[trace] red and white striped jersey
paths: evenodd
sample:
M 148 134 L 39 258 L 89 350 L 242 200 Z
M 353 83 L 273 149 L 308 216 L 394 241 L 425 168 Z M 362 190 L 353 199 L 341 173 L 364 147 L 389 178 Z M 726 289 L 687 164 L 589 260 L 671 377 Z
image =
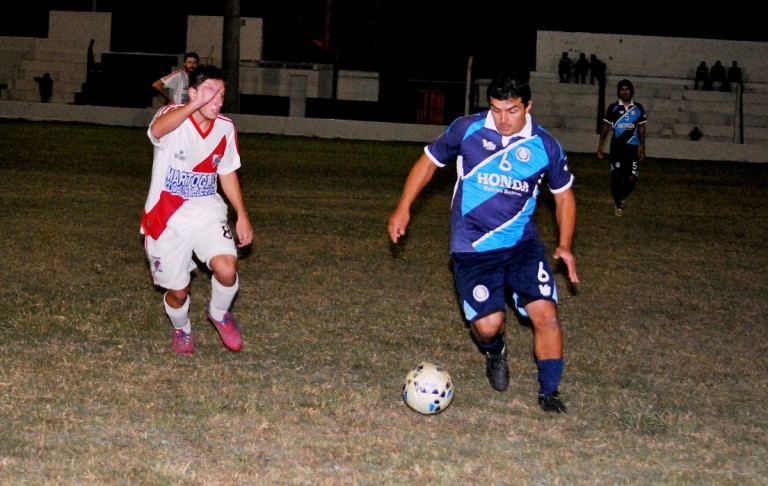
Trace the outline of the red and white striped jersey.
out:
M 151 134 L 151 123 L 147 133 L 154 146 L 154 157 L 150 186 L 142 217 L 141 232 L 157 240 L 167 226 L 177 224 L 185 225 L 199 218 L 202 211 L 220 209 L 223 200 L 217 190 L 218 174 L 228 174 L 240 168 L 241 163 L 235 127 L 231 119 L 220 115 L 211 122 L 205 134 L 191 116 L 186 119 L 180 126 L 158 140 Z M 158 110 L 153 120 L 170 110 L 179 109 L 180 105 L 169 105 Z
M 187 73 L 184 69 L 173 71 L 173 72 L 161 78 L 164 86 L 169 90 L 172 101 L 176 104 L 185 104 L 189 99 L 188 91 L 189 85 L 189 77 Z

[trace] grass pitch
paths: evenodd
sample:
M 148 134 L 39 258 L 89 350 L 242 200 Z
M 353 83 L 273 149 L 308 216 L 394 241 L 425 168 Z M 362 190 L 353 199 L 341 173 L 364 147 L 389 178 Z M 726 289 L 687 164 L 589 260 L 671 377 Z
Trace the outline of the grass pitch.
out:
M 0 484 L 291 484 L 621 484 L 768 484 L 767 278 L 766 165 L 648 160 L 622 218 L 613 217 L 606 163 L 588 155 L 571 155 L 578 209 L 574 251 L 582 284 L 570 290 L 562 273 L 558 277 L 566 363 L 561 392 L 570 414 L 555 417 L 538 411 L 530 329 L 509 318 L 508 342 L 512 380 L 506 393 L 494 392 L 485 380 L 483 359 L 470 340 L 455 297 L 448 256 L 448 222 L 454 170 L 445 168 L 418 199 L 405 245 L 390 247 L 385 225 L 422 145 L 241 135 L 242 186 L 255 228 L 255 242 L 240 258 L 241 290 L 232 310 L 244 333 L 244 352 L 227 352 L 204 316 L 210 282 L 202 270 L 193 278 L 191 312 L 198 350 L 192 358 L 171 353 L 171 327 L 162 309 L 162 293 L 152 286 L 138 229 L 151 171 L 152 148 L 143 129 L 2 121 L 0 144 L 0 220 L 5 261 L 0 310 Z M 456 392 L 452 405 L 437 416 L 420 416 L 401 401 L 402 379 L 421 360 L 440 361 L 452 375 Z M 556 240 L 551 197 L 543 190 L 536 218 L 550 253 Z

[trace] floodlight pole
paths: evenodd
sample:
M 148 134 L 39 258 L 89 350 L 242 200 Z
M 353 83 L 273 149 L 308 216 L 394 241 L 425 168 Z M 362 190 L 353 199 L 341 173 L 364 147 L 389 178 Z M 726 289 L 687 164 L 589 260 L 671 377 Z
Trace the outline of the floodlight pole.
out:
M 472 72 L 473 56 L 469 56 L 468 58 L 466 78 L 465 99 L 465 105 L 464 114 L 465 116 L 469 114 L 470 106 L 471 85 L 472 79 Z
M 222 56 L 222 69 L 225 74 L 226 89 L 223 110 L 226 113 L 239 113 L 239 101 L 240 97 L 239 88 L 240 46 L 240 6 L 241 0 L 227 0 L 224 18 L 223 33 Z

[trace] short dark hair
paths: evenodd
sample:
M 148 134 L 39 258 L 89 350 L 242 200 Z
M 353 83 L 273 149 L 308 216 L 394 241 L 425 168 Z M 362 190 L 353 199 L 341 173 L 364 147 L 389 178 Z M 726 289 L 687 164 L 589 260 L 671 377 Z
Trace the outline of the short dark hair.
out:
M 222 70 L 216 66 L 212 65 L 203 65 L 190 74 L 189 86 L 196 89 L 204 82 L 209 79 L 220 80 L 224 80 L 224 74 Z
M 195 59 L 198 63 L 200 60 L 199 55 L 195 52 L 193 51 L 189 51 L 191 52 L 186 52 L 183 59 L 186 60 L 186 59 L 191 57 Z
M 487 93 L 488 101 L 492 98 L 500 100 L 506 100 L 516 98 L 521 98 L 522 104 L 526 107 L 531 98 L 531 93 L 530 86 L 527 80 L 517 72 L 511 71 L 502 71 L 492 80 L 488 87 Z

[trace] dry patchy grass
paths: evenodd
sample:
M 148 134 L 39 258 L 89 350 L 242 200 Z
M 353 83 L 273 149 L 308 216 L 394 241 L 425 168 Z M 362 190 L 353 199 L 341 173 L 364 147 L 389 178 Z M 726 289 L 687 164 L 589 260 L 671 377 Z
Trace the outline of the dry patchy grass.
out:
M 140 214 L 149 180 L 152 150 L 143 129 L 3 121 L 0 143 L 1 230 L 6 264 L 0 300 L 0 484 L 468 484 L 764 484 L 768 482 L 766 434 L 766 302 L 766 167 L 755 165 L 649 160 L 622 219 L 612 216 L 605 163 L 585 155 L 572 155 L 579 212 L 575 249 L 582 283 L 571 293 L 560 273 L 561 315 L 566 334 L 566 368 L 562 388 L 569 415 L 547 416 L 537 409 L 529 328 L 512 324 L 508 333 L 513 382 L 505 393 L 494 392 L 485 381 L 483 360 L 469 339 L 456 302 L 447 254 L 448 208 L 453 183 L 451 170 L 443 170 L 416 205 L 407 243 L 393 254 L 386 238 L 386 221 L 421 145 L 241 135 L 242 181 L 256 231 L 255 243 L 241 258 L 242 288 L 233 309 L 245 334 L 246 348 L 239 354 L 225 350 L 203 315 L 210 277 L 200 270 L 193 281 L 192 316 L 199 351 L 192 357 L 173 355 L 160 292 L 151 285 L 138 232 Z M 435 417 L 421 416 L 407 409 L 400 396 L 401 381 L 410 367 L 424 359 L 442 362 L 453 375 L 457 394 L 451 407 Z M 548 196 L 543 193 L 537 218 L 550 248 L 555 235 Z

